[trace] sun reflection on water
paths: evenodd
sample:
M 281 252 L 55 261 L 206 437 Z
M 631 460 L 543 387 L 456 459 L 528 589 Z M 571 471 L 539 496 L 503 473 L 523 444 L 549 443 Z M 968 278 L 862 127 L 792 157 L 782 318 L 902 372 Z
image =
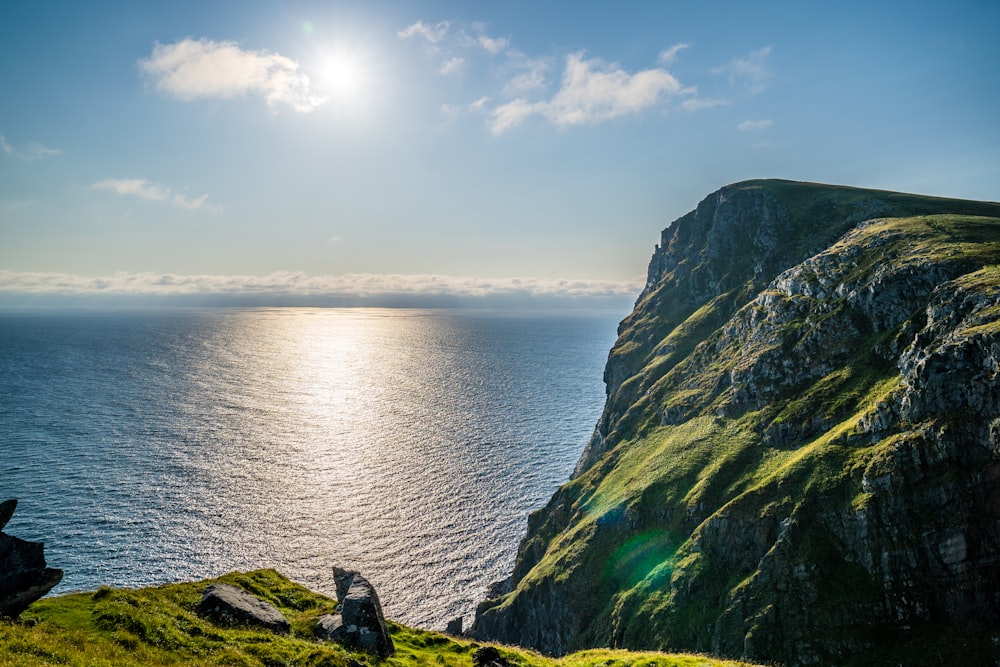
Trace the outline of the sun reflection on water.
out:
M 94 588 L 100 584 L 133 586 L 218 575 L 230 570 L 274 567 L 316 590 L 333 593 L 332 565 L 362 569 L 378 588 L 387 613 L 406 623 L 438 628 L 455 615 L 470 616 L 488 584 L 508 574 L 528 512 L 542 505 L 569 474 L 604 402 L 601 371 L 617 318 L 376 309 L 253 309 L 94 317 L 66 322 L 67 339 L 50 341 L 54 362 L 49 375 L 33 361 L 38 386 L 0 387 L 5 396 L 30 396 L 10 414 L 26 414 L 24 423 L 10 421 L 9 471 L 1 490 L 24 500 L 18 513 L 45 537 L 48 561 L 67 571 L 62 590 Z M 30 374 L 13 372 L 0 382 L 34 382 Z M 42 507 L 37 515 L 22 514 L 22 507 Z M 20 345 L 42 345 L 27 333 Z M 66 379 L 52 383 L 55 368 Z M 67 368 L 70 351 L 80 358 Z

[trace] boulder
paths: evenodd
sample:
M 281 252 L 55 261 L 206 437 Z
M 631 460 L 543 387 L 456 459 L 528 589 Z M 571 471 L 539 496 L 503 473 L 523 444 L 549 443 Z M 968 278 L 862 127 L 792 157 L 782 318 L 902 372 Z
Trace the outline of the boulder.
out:
M 13 514 L 16 508 L 17 503 L 17 499 L 9 499 L 0 504 L 0 532 L 6 526 Z
M 502 657 L 498 650 L 492 646 L 484 646 L 475 650 L 472 657 L 472 663 L 474 667 L 510 667 L 510 663 L 506 659 Z
M 341 615 L 337 614 L 326 614 L 318 618 L 314 633 L 318 638 L 343 643 L 345 636 L 345 629 Z
M 455 636 L 462 636 L 463 632 L 463 617 L 460 616 L 448 621 L 445 632 L 450 635 Z
M 354 578 L 357 573 L 356 571 L 348 570 L 335 566 L 334 565 L 333 570 L 338 602 L 342 602 L 347 595 Z
M 16 508 L 17 499 L 9 499 L 0 504 L 0 617 L 16 618 L 32 603 L 47 594 L 61 579 L 63 575 L 62 569 L 47 568 L 44 556 L 44 545 L 40 542 L 29 542 L 2 532 Z
M 291 631 L 289 623 L 277 608 L 233 586 L 225 584 L 213 584 L 207 587 L 197 608 L 199 614 L 219 624 L 229 626 L 245 626 L 260 627 L 279 634 L 287 634 Z
M 395 649 L 385 621 L 377 594 L 369 582 L 358 573 L 334 567 L 334 576 L 337 588 L 337 596 L 340 603 L 340 615 L 326 615 L 319 618 L 314 632 L 320 638 L 338 642 L 346 647 L 366 651 L 384 658 L 395 654 Z

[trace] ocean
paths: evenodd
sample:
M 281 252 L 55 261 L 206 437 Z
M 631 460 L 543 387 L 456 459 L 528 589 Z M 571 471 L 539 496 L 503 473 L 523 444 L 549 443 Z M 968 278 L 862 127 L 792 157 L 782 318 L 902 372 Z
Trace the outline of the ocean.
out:
M 267 308 L 263 309 L 26 310 L 0 312 L 0 499 L 18 497 L 19 507 L 4 532 L 45 543 L 47 563 L 66 572 L 55 593 L 95 589 L 101 585 L 135 587 L 218 576 L 229 571 L 272 567 L 315 591 L 334 595 L 333 565 L 360 570 L 376 587 L 388 617 L 410 625 L 442 630 L 450 618 L 464 615 L 467 626 L 488 585 L 508 575 L 529 513 L 542 506 L 569 475 L 597 420 L 604 402 L 603 368 L 622 312 Z

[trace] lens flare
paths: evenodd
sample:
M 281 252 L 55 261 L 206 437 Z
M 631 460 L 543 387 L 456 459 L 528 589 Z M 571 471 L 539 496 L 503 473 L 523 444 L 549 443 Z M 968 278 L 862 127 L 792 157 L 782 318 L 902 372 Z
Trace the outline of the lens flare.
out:
M 668 580 L 672 570 L 672 563 L 681 541 L 665 530 L 650 530 L 638 534 L 632 537 L 615 550 L 607 562 L 607 574 L 613 579 L 624 582 L 630 586 L 643 581 L 652 584 Z

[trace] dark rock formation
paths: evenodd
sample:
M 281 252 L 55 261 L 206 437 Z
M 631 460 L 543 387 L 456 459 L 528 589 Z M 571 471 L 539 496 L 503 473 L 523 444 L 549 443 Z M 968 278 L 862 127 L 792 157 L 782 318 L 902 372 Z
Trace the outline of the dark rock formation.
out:
M 17 505 L 17 499 L 9 499 L 0 504 L 0 531 L 4 530 L 3 529 L 12 517 Z
M 359 575 L 356 571 L 348 570 L 335 566 L 333 568 L 337 599 L 342 602 L 347 595 L 355 576 Z
M 260 627 L 279 634 L 288 634 L 291 626 L 280 611 L 268 603 L 233 586 L 225 584 L 213 584 L 207 587 L 197 608 L 197 612 L 219 624 L 227 626 L 243 626 Z
M 511 578 L 479 607 L 473 635 L 557 654 L 593 646 L 683 649 L 782 664 L 925 664 L 936 660 L 994 665 L 1000 656 L 1000 369 L 1000 205 L 783 181 L 752 181 L 722 188 L 664 230 L 635 309 L 622 323 L 605 371 L 608 396 L 603 415 L 570 483 L 558 490 L 545 508 L 532 515 Z
M 509 661 L 502 657 L 498 650 L 492 646 L 485 646 L 475 650 L 472 657 L 472 661 L 473 667 L 510 667 Z
M 455 636 L 462 636 L 463 632 L 463 617 L 458 617 L 448 621 L 445 632 L 450 635 Z
M 327 614 L 320 617 L 317 621 L 314 631 L 315 636 L 321 639 L 343 644 L 346 644 L 345 634 L 346 630 L 344 626 L 342 617 L 338 614 Z
M 340 615 L 332 614 L 319 617 L 314 633 L 320 638 L 337 642 L 349 648 L 367 651 L 383 658 L 395 655 L 395 649 L 381 607 L 376 591 L 366 579 L 358 573 L 334 567 L 334 575 L 340 607 Z
M 62 570 L 47 567 L 43 553 L 44 547 L 43 543 L 30 542 L 7 534 L 2 531 L 15 511 L 17 503 L 17 499 L 9 499 L 0 504 L 0 617 L 16 618 L 32 603 L 47 594 L 61 579 L 63 575 Z

